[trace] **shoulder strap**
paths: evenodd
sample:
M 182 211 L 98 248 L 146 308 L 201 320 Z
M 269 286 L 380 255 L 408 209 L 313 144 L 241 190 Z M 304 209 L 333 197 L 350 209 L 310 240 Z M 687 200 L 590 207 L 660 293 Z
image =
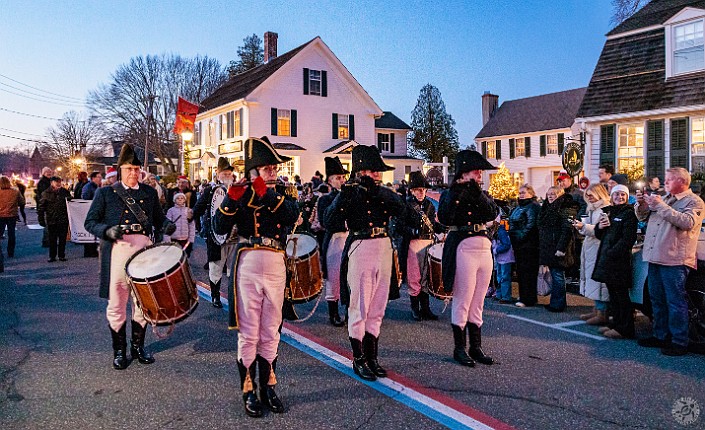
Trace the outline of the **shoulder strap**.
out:
M 145 212 L 133 198 L 128 195 L 126 191 L 121 182 L 117 182 L 111 186 L 127 206 L 130 211 L 135 215 L 139 223 L 145 228 L 149 225 L 149 220 Z

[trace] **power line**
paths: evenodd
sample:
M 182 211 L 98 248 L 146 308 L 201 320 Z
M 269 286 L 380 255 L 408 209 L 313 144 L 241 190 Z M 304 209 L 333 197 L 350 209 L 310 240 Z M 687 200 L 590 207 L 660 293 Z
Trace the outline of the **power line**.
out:
M 85 105 L 65 102 L 65 103 L 51 101 L 47 100 L 43 100 L 38 98 L 32 97 L 22 94 L 11 91 L 1 88 L 0 87 L 0 91 L 6 92 L 15 95 L 29 99 L 39 101 L 41 102 L 54 104 L 59 105 L 70 106 L 81 107 L 85 107 Z
M 57 121 L 61 120 L 59 118 L 55 118 L 25 113 L 12 110 L 0 107 L 0 111 L 4 111 L 20 115 L 38 118 L 52 120 Z
M 5 75 L 1 74 L 0 75 L 0 76 L 19 84 L 36 90 L 42 92 L 69 99 L 74 99 L 79 101 L 83 101 L 82 99 L 70 96 L 67 96 L 40 89 L 41 88 L 34 87 L 11 78 Z
M 0 137 L 4 137 L 13 139 L 25 141 L 29 142 L 42 143 L 47 143 L 46 141 L 42 141 L 30 139 L 21 138 L 7 135 L 3 134 L 0 134 Z
M 32 95 L 44 98 L 50 100 L 79 104 L 79 99 L 74 100 L 68 99 L 37 93 L 13 86 L 3 82 L 0 82 L 0 86 L 1 85 Z M 84 100 L 80 100 L 81 104 Z
M 16 133 L 33 136 L 40 137 L 42 137 L 43 139 L 44 136 L 31 133 L 28 133 L 10 129 L 6 128 L 0 127 L 0 130 L 3 130 L 11 132 Z

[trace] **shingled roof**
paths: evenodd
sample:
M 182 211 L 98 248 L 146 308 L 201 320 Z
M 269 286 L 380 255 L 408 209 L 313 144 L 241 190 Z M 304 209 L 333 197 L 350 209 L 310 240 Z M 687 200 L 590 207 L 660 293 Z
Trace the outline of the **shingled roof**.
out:
M 375 128 L 388 129 L 411 130 L 411 127 L 391 112 L 385 110 L 383 116 L 375 120 Z
M 586 90 L 586 87 L 521 99 L 503 102 L 500 107 L 477 135 L 476 138 L 482 138 L 509 135 L 547 130 L 553 130 L 571 127 Z
M 199 113 L 207 111 L 231 102 L 245 97 L 253 91 L 267 79 L 284 65 L 304 48 L 316 39 L 315 38 L 284 54 L 273 59 L 267 63 L 256 67 L 233 77 L 227 81 L 212 94 L 202 101 Z
M 638 29 L 662 24 L 676 14 L 685 7 L 691 7 L 705 9 L 705 0 L 652 0 L 633 15 L 610 31 L 607 35 L 610 36 Z

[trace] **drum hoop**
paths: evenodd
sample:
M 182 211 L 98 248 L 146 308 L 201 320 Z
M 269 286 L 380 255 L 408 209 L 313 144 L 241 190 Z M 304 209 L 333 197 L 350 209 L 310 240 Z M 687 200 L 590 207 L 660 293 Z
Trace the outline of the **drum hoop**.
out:
M 285 250 L 285 255 L 288 260 L 303 261 L 309 260 L 311 258 L 318 252 L 320 253 L 317 240 L 313 235 L 303 232 L 301 233 L 296 233 L 300 236 L 306 236 L 310 237 L 313 241 L 315 246 L 311 251 L 304 255 L 298 257 L 296 256 L 289 256 L 286 252 L 286 248 L 288 248 L 288 244 L 291 239 L 287 238 Z
M 125 272 L 128 278 L 133 280 L 135 282 L 150 282 L 165 278 L 176 272 L 176 268 L 182 267 L 186 259 L 186 253 L 181 248 L 181 247 L 172 243 L 155 243 L 139 250 L 128 259 L 125 265 Z M 178 262 L 167 270 L 159 274 L 145 278 L 140 278 L 131 276 L 128 270 L 130 263 L 140 254 L 145 252 L 150 249 L 155 248 L 160 246 L 171 246 L 179 248 L 182 252 Z

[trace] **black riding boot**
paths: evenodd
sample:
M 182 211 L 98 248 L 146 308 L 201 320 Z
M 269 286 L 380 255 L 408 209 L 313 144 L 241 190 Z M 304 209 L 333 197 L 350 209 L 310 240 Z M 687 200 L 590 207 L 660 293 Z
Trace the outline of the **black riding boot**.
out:
M 261 403 L 269 408 L 274 413 L 284 413 L 284 406 L 274 390 L 275 384 L 277 383 L 275 374 L 277 358 L 275 358 L 271 364 L 265 359 L 258 355 L 256 360 L 259 366 L 260 399 Z
M 338 300 L 334 301 L 327 301 L 328 305 L 329 317 L 330 324 L 336 327 L 341 327 L 345 325 L 345 321 L 343 320 L 339 314 L 338 305 Z
M 459 363 L 465 366 L 474 367 L 475 362 L 467 353 L 465 349 L 466 345 L 466 340 L 465 329 L 453 324 L 452 325 L 455 346 L 453 354 L 453 358 Z
M 155 360 L 152 355 L 145 351 L 144 346 L 146 331 L 146 326 L 143 327 L 137 322 L 133 320 L 131 326 L 132 330 L 131 355 L 133 361 L 136 357 L 141 364 L 151 364 L 155 362 Z
M 434 320 L 432 321 L 438 320 L 438 316 L 433 313 L 430 308 L 429 297 L 428 293 L 423 291 L 419 294 L 420 306 L 420 315 L 423 320 Z
M 124 323 L 117 332 L 110 328 L 112 339 L 112 345 L 114 353 L 114 359 L 112 363 L 114 369 L 119 370 L 125 370 L 129 365 L 129 361 L 127 357 L 127 351 L 126 326 Z
M 290 321 L 295 321 L 299 319 L 292 302 L 289 301 L 285 299 L 282 306 L 282 315 L 283 319 Z
M 484 354 L 481 347 L 481 328 L 474 324 L 468 322 L 467 326 L 469 341 L 470 345 L 468 353 L 475 360 L 480 363 L 488 365 L 491 365 L 495 362 L 492 358 Z
M 373 373 L 376 377 L 382 378 L 387 377 L 387 371 L 381 367 L 378 361 L 378 342 L 379 338 L 374 336 L 366 331 L 363 341 L 364 354 L 367 360 L 367 364 L 369 368 Z
M 364 380 L 373 381 L 377 379 L 375 375 L 369 367 L 367 363 L 367 360 L 363 352 L 363 346 L 362 341 L 354 338 L 350 337 L 350 341 L 353 352 L 353 359 L 352 363 L 354 372 Z
M 241 359 L 237 361 L 238 369 L 239 370 L 243 401 L 246 414 L 251 417 L 261 417 L 263 413 L 261 404 L 257 397 L 256 390 L 256 385 L 254 381 L 256 370 L 257 361 L 253 361 L 249 368 L 245 367 Z
M 421 321 L 422 319 L 420 312 L 420 303 L 419 296 L 410 296 L 410 305 L 411 309 L 412 317 L 415 321 Z
M 220 293 L 220 289 L 222 278 L 216 283 L 215 283 L 209 280 L 211 292 L 212 306 L 218 308 L 222 308 L 223 306 L 221 300 Z

